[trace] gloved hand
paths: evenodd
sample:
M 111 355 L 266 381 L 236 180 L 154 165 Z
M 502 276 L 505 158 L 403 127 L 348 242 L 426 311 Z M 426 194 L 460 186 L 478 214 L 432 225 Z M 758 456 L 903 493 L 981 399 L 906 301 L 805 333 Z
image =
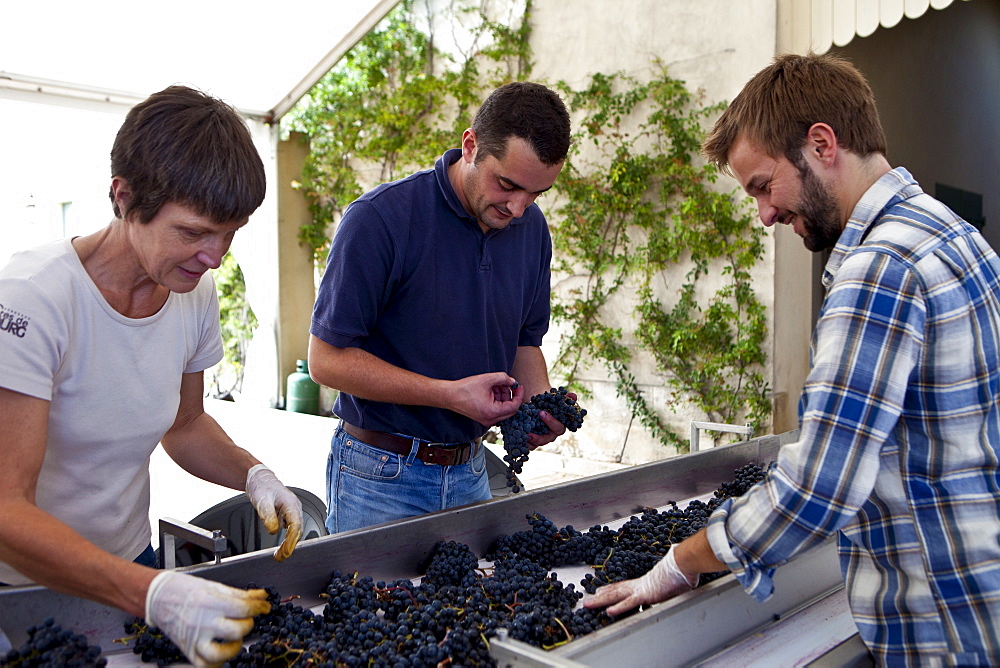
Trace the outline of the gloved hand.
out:
M 685 591 L 693 589 L 698 584 L 698 575 L 688 576 L 677 567 L 675 559 L 675 551 L 672 547 L 663 558 L 646 574 L 638 578 L 614 583 L 600 588 L 590 597 L 584 600 L 584 606 L 588 608 L 597 608 L 607 606 L 608 615 L 617 615 L 641 605 L 647 605 L 671 598 Z
M 267 599 L 267 593 L 264 589 L 243 590 L 175 571 L 163 571 L 152 580 L 146 595 L 145 618 L 150 625 L 159 627 L 181 650 L 191 663 L 198 665 L 218 665 L 235 656 L 241 648 L 244 637 L 252 630 L 254 616 L 271 611 L 271 604 Z
M 303 528 L 303 513 L 301 503 L 298 497 L 281 483 L 271 470 L 261 463 L 248 470 L 246 489 L 249 498 L 269 533 L 276 534 L 282 526 L 286 528 L 285 538 L 274 554 L 274 559 L 279 562 L 289 557 L 301 537 Z

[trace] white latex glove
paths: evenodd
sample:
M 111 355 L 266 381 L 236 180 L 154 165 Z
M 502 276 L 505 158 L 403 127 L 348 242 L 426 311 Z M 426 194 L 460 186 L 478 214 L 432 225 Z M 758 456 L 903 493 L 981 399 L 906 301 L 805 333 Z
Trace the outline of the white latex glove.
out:
M 693 589 L 698 584 L 698 574 L 688 576 L 678 568 L 675 559 L 675 552 L 672 547 L 663 558 L 646 574 L 636 579 L 622 581 L 601 587 L 590 597 L 583 602 L 586 608 L 596 608 L 608 606 L 607 613 L 612 616 L 620 614 L 641 605 L 647 605 L 669 599 L 685 591 Z
M 241 648 L 244 637 L 252 630 L 254 616 L 271 611 L 271 603 L 266 600 L 267 593 L 264 589 L 243 590 L 175 571 L 165 571 L 155 576 L 146 594 L 145 618 L 149 625 L 159 627 L 181 650 L 191 663 L 198 665 L 218 665 L 235 656 Z
M 282 561 L 290 556 L 302 535 L 303 525 L 303 513 L 301 503 L 298 497 L 281 483 L 272 471 L 263 464 L 258 464 L 248 471 L 246 491 L 249 498 L 269 533 L 276 534 L 282 526 L 286 528 L 285 538 L 274 554 L 275 561 Z

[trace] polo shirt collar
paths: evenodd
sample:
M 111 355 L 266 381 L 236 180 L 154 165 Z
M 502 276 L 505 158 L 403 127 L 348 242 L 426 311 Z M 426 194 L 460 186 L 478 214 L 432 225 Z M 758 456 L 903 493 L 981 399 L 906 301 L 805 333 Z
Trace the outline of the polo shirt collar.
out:
M 460 158 L 463 151 L 459 148 L 448 149 L 436 162 L 434 169 L 437 181 L 442 194 L 449 207 L 458 218 L 469 221 L 479 229 L 478 221 L 466 212 L 449 178 L 448 168 Z M 520 218 L 513 218 L 506 228 L 526 222 L 528 210 Z M 504 230 L 492 230 L 487 234 L 494 234 Z
M 459 218 L 472 218 L 464 209 L 458 196 L 450 180 L 448 173 L 448 168 L 459 159 L 461 158 L 462 152 L 460 148 L 454 148 L 446 151 L 435 163 L 435 173 L 438 184 L 442 194 L 449 207 Z

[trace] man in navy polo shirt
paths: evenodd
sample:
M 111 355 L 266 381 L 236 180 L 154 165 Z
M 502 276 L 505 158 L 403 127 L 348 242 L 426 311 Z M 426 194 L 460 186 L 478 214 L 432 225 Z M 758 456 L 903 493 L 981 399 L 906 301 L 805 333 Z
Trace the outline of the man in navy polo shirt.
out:
M 481 438 L 488 428 L 514 414 L 525 399 L 551 388 L 540 346 L 549 322 L 551 240 L 544 217 L 534 200 L 553 185 L 565 160 L 570 142 L 570 120 L 559 95 L 537 83 L 514 82 L 493 91 L 478 111 L 471 127 L 463 132 L 461 147 L 446 151 L 433 168 L 376 188 L 350 205 L 339 224 L 313 312 L 308 363 L 314 380 L 340 391 L 334 411 L 342 419 L 333 436 L 327 471 L 328 530 L 337 533 L 491 498 Z M 562 424 L 543 412 L 550 434 L 530 437 L 533 447 L 547 444 L 566 431 Z

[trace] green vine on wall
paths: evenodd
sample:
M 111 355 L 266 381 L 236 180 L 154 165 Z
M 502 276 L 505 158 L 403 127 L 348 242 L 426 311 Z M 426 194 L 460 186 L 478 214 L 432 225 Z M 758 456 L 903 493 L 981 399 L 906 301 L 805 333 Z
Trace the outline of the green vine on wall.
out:
M 578 130 L 572 153 L 557 183 L 558 196 L 566 202 L 553 217 L 554 271 L 582 280 L 583 287 L 553 301 L 553 317 L 567 328 L 555 366 L 582 395 L 587 388 L 575 380 L 587 361 L 600 360 L 608 369 L 631 412 L 662 444 L 686 450 L 688 440 L 672 432 L 650 404 L 635 374 L 637 351 L 650 356 L 673 393 L 672 405 L 693 404 L 713 421 L 731 423 L 745 420 L 759 429 L 769 420 L 770 402 L 762 373 L 766 332 L 765 313 L 752 288 L 749 273 L 762 254 L 762 232 L 732 197 L 714 191 L 715 170 L 696 163 L 703 121 L 720 107 L 705 107 L 662 67 L 654 80 L 644 84 L 622 74 L 595 74 L 585 91 L 562 87 Z M 450 17 L 433 16 L 428 4 L 405 0 L 337 65 L 283 121 L 283 129 L 307 133 L 311 147 L 300 187 L 310 204 L 314 220 L 300 229 L 300 238 L 323 263 L 335 225 L 346 206 L 371 186 L 428 166 L 446 149 L 454 146 L 485 93 L 503 83 L 531 77 L 530 1 L 508 5 L 522 16 L 490 17 L 481 4 L 458 9 L 449 4 Z M 630 289 L 635 291 L 634 321 L 627 332 L 607 316 L 610 303 Z M 435 25 L 462 26 L 464 46 L 442 50 Z
M 501 21 L 487 17 L 480 7 L 457 7 L 448 21 L 442 21 L 424 4 L 405 0 L 368 34 L 310 91 L 306 99 L 283 119 L 283 129 L 302 132 L 310 137 L 310 153 L 303 170 L 303 179 L 298 186 L 309 202 L 313 221 L 300 229 L 300 241 L 313 250 L 317 262 L 325 261 L 333 229 L 345 208 L 368 188 L 432 164 L 445 150 L 456 145 L 469 120 L 469 110 L 477 107 L 485 93 L 501 84 L 530 76 L 529 21 L 531 1 L 523 3 L 523 15 Z M 435 24 L 453 24 L 470 21 L 464 52 L 461 47 L 444 52 L 436 46 Z
M 692 404 L 714 421 L 729 424 L 749 422 L 757 431 L 769 421 L 770 401 L 764 376 L 766 325 L 765 310 L 752 288 L 750 271 L 763 254 L 762 231 L 742 204 L 713 188 L 717 175 L 714 167 L 696 162 L 705 120 L 722 106 L 705 106 L 660 65 L 657 77 L 645 84 L 623 74 L 594 74 L 587 89 L 575 91 L 563 86 L 578 128 L 574 149 L 556 187 L 566 201 L 553 228 L 555 270 L 584 280 L 564 298 L 555 297 L 553 316 L 568 327 L 555 366 L 566 374 L 568 383 L 583 393 L 586 389 L 574 380 L 591 359 L 603 361 L 631 412 L 660 442 L 686 452 L 688 438 L 672 431 L 649 403 L 633 371 L 638 349 L 650 355 L 672 393 L 672 406 Z M 634 290 L 634 343 L 628 344 L 623 327 L 612 324 L 609 306 L 614 298 L 627 298 L 627 290 Z
M 257 320 L 246 297 L 246 286 L 241 268 L 231 253 L 227 253 L 223 258 L 220 266 L 212 271 L 216 286 L 219 303 L 224 356 L 220 364 L 213 368 L 210 377 L 211 395 L 218 398 L 230 397 L 233 392 L 241 391 L 247 350 L 257 324 Z

